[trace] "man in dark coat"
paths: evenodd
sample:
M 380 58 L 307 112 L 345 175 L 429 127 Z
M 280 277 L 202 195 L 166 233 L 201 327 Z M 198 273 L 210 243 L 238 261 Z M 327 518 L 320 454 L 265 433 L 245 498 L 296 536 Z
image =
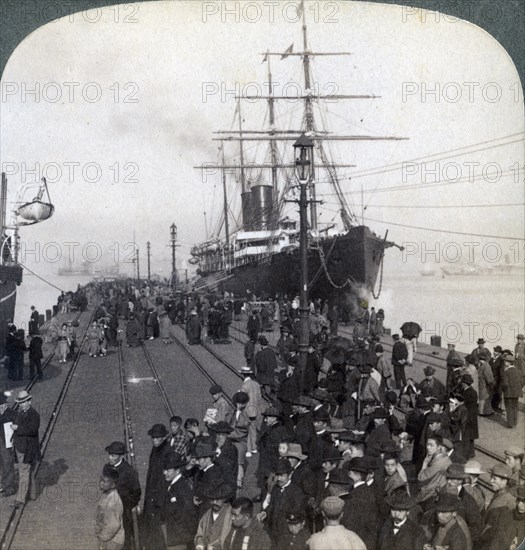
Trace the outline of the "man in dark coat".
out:
M 193 500 L 193 491 L 188 480 L 182 476 L 181 470 L 185 463 L 178 453 L 173 453 L 166 456 L 163 473 L 168 486 L 166 492 L 162 517 L 166 527 L 166 546 L 170 548 L 174 547 L 180 550 L 187 550 L 191 549 L 198 522 L 197 510 Z
M 406 345 L 400 338 L 399 334 L 394 334 L 392 337 L 394 341 L 392 352 L 392 362 L 397 389 L 401 389 L 406 384 L 405 365 L 407 364 L 408 356 L 408 350 Z
M 462 389 L 463 389 L 462 393 L 464 400 L 465 407 L 467 411 L 467 420 L 464 434 L 463 451 L 464 456 L 467 460 L 475 457 L 474 442 L 479 437 L 478 424 L 478 395 L 476 391 L 472 386 L 474 381 L 470 374 L 464 374 L 461 379 Z
M 139 504 L 141 495 L 141 489 L 138 475 L 134 468 L 125 460 L 124 456 L 127 452 L 125 444 L 121 442 L 115 441 L 104 449 L 108 454 L 108 462 L 112 466 L 119 472 L 119 477 L 117 483 L 117 491 L 121 499 L 123 506 L 123 525 L 125 533 L 125 537 L 124 550 L 131 550 L 133 547 L 133 538 L 134 534 L 133 523 L 133 509 Z
M 233 501 L 231 513 L 232 527 L 225 540 L 222 546 L 223 550 L 235 550 L 239 549 L 246 550 L 271 550 L 271 542 L 269 537 L 260 522 L 255 519 L 253 515 L 253 503 L 249 498 L 241 497 Z
M 424 368 L 425 379 L 420 382 L 418 386 L 420 393 L 426 397 L 435 397 L 438 401 L 442 401 L 447 399 L 447 392 L 445 387 L 439 380 L 434 377 L 435 372 L 436 372 L 435 368 L 429 365 Z
M 39 328 L 39 313 L 35 306 L 31 306 L 31 314 L 28 328 L 29 336 L 37 335 L 40 333 Z
M 198 508 L 198 515 L 199 520 L 211 506 L 211 502 L 206 496 L 210 488 L 216 486 L 220 481 L 228 491 L 228 498 L 235 496 L 235 484 L 230 484 L 230 477 L 226 476 L 220 466 L 214 462 L 216 455 L 215 450 L 211 444 L 207 443 L 198 443 L 193 454 L 199 469 L 194 479 L 194 501 Z
M 264 492 L 266 488 L 266 482 L 276 463 L 279 457 L 278 448 L 280 443 L 289 435 L 282 423 L 282 415 L 280 410 L 275 407 L 271 407 L 263 412 L 263 416 L 264 422 L 258 437 L 258 446 L 259 460 L 257 472 L 257 479 L 259 488 Z
M 229 483 L 235 485 L 237 481 L 239 457 L 238 456 L 238 449 L 228 437 L 229 434 L 233 432 L 233 428 L 225 421 L 220 421 L 211 425 L 209 429 L 215 441 L 215 455 L 214 462 L 220 469 Z
M 186 326 L 186 334 L 189 345 L 195 345 L 200 344 L 201 338 L 201 324 L 196 310 L 191 310 L 189 316 Z
M 135 347 L 140 345 L 140 341 L 144 338 L 144 332 L 143 328 L 138 320 L 136 319 L 134 314 L 130 313 L 129 316 L 129 320 L 126 326 L 126 343 L 128 347 Z
M 507 420 L 507 428 L 516 428 L 518 421 L 518 399 L 523 396 L 522 389 L 523 382 L 521 378 L 521 374 L 515 365 L 515 360 L 514 355 L 510 352 L 504 353 L 504 369 L 502 375 L 501 386 L 504 398 Z
M 19 483 L 18 490 L 15 500 L 15 506 L 24 505 L 29 492 L 30 499 L 34 499 L 36 494 L 36 489 L 34 481 L 34 467 L 37 461 L 40 457 L 39 438 L 40 415 L 31 405 L 31 396 L 24 390 L 19 392 L 15 402 L 20 406 L 18 412 L 12 425 L 13 433 L 13 444 L 18 464 L 19 472 Z
M 43 376 L 41 364 L 41 361 L 43 357 L 43 350 L 42 352 L 43 341 L 41 337 L 37 335 L 34 335 L 31 340 L 29 346 L 29 366 L 30 372 L 29 376 L 31 380 L 35 374 L 35 368 L 38 379 L 42 379 Z
M 268 507 L 263 509 L 257 516 L 260 522 L 266 520 L 272 542 L 275 547 L 279 547 L 279 540 L 287 531 L 286 516 L 291 513 L 300 514 L 305 514 L 304 492 L 291 481 L 292 468 L 289 461 L 285 459 L 279 459 L 275 466 L 274 471 L 276 483 L 272 490 Z
M 416 502 L 404 489 L 400 489 L 385 498 L 385 502 L 390 508 L 390 516 L 383 524 L 379 536 L 378 550 L 421 550 L 425 542 L 425 532 L 416 522 L 409 517 L 409 511 L 415 506 Z
M 163 509 L 165 501 L 165 497 L 168 485 L 163 473 L 166 457 L 173 452 L 167 441 L 166 437 L 169 433 L 166 427 L 162 424 L 155 424 L 148 432 L 152 439 L 153 446 L 150 455 L 147 475 L 144 501 L 143 524 L 143 544 L 147 550 L 156 550 L 164 546 L 164 537 L 161 529 Z
M 369 462 L 363 457 L 354 457 L 348 462 L 346 466 L 349 472 L 349 476 L 354 485 L 345 504 L 341 524 L 348 529 L 354 532 L 362 539 L 366 546 L 367 550 L 374 550 L 376 546 L 377 536 L 380 520 L 380 514 L 376 504 L 376 500 L 374 491 L 366 482 L 369 471 Z
M 482 337 L 477 340 L 478 347 L 473 350 L 470 355 L 474 358 L 474 364 L 477 364 L 480 359 L 484 360 L 489 362 L 491 358 L 491 354 L 489 350 L 484 347 L 485 341 Z
M 274 384 L 275 371 L 277 367 L 277 358 L 275 353 L 272 349 L 268 347 L 268 339 L 264 336 L 259 337 L 259 342 L 261 346 L 261 350 L 255 355 L 255 365 L 256 379 L 261 386 L 265 395 L 270 397 Z
M 299 443 L 304 450 L 309 450 L 315 433 L 313 421 L 313 416 L 309 409 L 311 403 L 310 399 L 304 396 L 299 396 L 292 404 L 292 408 L 294 415 L 294 420 L 295 424 L 293 428 L 294 437 L 296 442 Z
M 313 414 L 313 423 L 315 432 L 311 442 L 310 447 L 305 449 L 308 451 L 310 468 L 315 472 L 320 470 L 323 462 L 323 458 L 328 450 L 334 447 L 331 435 L 327 430 L 330 420 L 328 412 L 322 408 L 317 410 Z
M 285 369 L 280 371 L 278 375 L 278 387 L 276 396 L 282 407 L 284 417 L 289 418 L 292 412 L 292 403 L 301 395 L 301 370 L 299 366 L 291 364 L 288 364 Z
M 503 350 L 501 346 L 496 346 L 494 349 L 494 357 L 490 358 L 489 364 L 493 373 L 494 384 L 491 402 L 492 408 L 497 412 L 502 412 L 501 405 L 502 394 L 501 387 L 501 381 L 504 368 L 504 363 Z
M 447 343 L 448 350 L 448 354 L 446 360 L 447 369 L 446 384 L 445 383 L 447 393 L 451 391 L 453 387 L 452 381 L 453 377 L 452 375 L 455 368 L 463 366 L 463 360 L 459 354 L 455 349 L 455 343 Z
M 383 407 L 376 408 L 373 413 L 374 423 L 374 427 L 368 435 L 366 441 L 367 456 L 379 457 L 381 453 L 381 449 L 391 443 L 392 443 L 391 433 L 387 421 L 389 414 L 387 410 Z

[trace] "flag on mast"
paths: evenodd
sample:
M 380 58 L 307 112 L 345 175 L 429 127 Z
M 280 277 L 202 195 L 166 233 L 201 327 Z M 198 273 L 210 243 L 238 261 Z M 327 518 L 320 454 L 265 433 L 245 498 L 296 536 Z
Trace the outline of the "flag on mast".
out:
M 292 54 L 293 52 L 293 42 L 281 56 L 281 60 L 289 56 L 289 54 Z

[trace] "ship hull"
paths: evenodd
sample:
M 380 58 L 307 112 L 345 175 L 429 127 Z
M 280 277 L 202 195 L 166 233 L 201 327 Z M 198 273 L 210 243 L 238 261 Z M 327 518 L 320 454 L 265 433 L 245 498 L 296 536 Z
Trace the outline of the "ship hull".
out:
M 385 241 L 373 234 L 366 226 L 353 227 L 347 234 L 328 238 L 312 243 L 308 252 L 308 267 L 309 295 L 311 299 L 329 299 L 343 292 L 350 292 L 363 288 L 369 291 L 375 286 L 385 249 Z M 300 251 L 296 249 L 290 252 L 280 252 L 231 269 L 227 277 L 207 289 L 233 293 L 236 296 L 245 297 L 247 292 L 259 297 L 292 296 L 299 295 L 300 273 Z M 208 271 L 207 276 L 213 274 Z
M 9 323 L 13 322 L 15 313 L 17 290 L 17 283 L 10 281 L 5 282 L 0 282 L 0 358 L 5 355 L 5 343 L 7 335 Z

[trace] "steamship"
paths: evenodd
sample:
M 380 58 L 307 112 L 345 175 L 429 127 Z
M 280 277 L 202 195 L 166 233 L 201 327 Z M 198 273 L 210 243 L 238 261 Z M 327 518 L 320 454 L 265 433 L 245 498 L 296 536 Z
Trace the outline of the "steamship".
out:
M 337 169 L 356 165 L 333 162 L 329 145 L 337 141 L 401 140 L 406 138 L 392 136 L 336 135 L 319 127 L 316 119 L 318 104 L 326 100 L 361 100 L 376 99 L 374 95 L 313 94 L 310 62 L 315 56 L 349 55 L 343 52 L 316 52 L 309 49 L 304 9 L 302 16 L 302 50 L 294 53 L 293 45 L 284 52 L 266 52 L 263 59 L 268 69 L 268 96 L 238 96 L 236 104 L 236 129 L 216 132 L 222 154 L 220 163 L 224 196 L 224 210 L 214 236 L 192 248 L 190 263 L 197 266 L 197 278 L 194 282 L 194 290 L 225 292 L 244 298 L 247 293 L 262 299 L 278 296 L 295 297 L 299 292 L 300 271 L 299 244 L 299 224 L 285 210 L 293 195 L 297 196 L 297 181 L 294 175 L 295 162 L 288 155 L 293 143 L 302 135 L 308 136 L 314 143 L 313 175 L 308 184 L 309 213 L 308 226 L 308 264 L 309 296 L 338 303 L 344 294 L 350 293 L 378 297 L 382 281 L 377 285 L 378 276 L 382 277 L 384 253 L 387 248 L 397 245 L 387 239 L 388 231 L 383 235 L 375 234 L 350 208 L 339 181 Z M 274 56 L 284 59 L 291 56 L 302 63 L 305 90 L 295 97 L 275 95 L 273 91 L 270 63 Z M 267 99 L 267 125 L 262 131 L 243 129 L 242 100 Z M 302 115 L 295 129 L 279 129 L 276 125 L 276 103 L 292 99 L 301 103 Z M 240 185 L 241 216 L 236 220 L 239 226 L 230 231 L 230 208 L 227 193 L 227 175 L 233 174 Z M 328 187 L 330 195 L 337 198 L 338 223 L 320 223 L 318 206 L 323 186 Z M 245 163 L 245 146 L 247 142 L 267 144 L 265 160 Z M 226 161 L 225 148 L 234 145 L 236 150 L 234 161 Z M 251 177 L 255 164 L 258 172 L 257 177 Z M 210 163 L 204 163 L 196 169 L 208 168 Z

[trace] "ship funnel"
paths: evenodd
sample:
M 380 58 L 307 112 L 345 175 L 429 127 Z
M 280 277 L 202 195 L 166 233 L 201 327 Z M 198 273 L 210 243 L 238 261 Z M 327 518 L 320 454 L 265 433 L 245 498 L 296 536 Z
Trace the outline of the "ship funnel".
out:
M 251 215 L 252 217 L 251 230 L 268 230 L 273 229 L 274 220 L 273 187 L 270 185 L 253 185 L 251 188 Z

